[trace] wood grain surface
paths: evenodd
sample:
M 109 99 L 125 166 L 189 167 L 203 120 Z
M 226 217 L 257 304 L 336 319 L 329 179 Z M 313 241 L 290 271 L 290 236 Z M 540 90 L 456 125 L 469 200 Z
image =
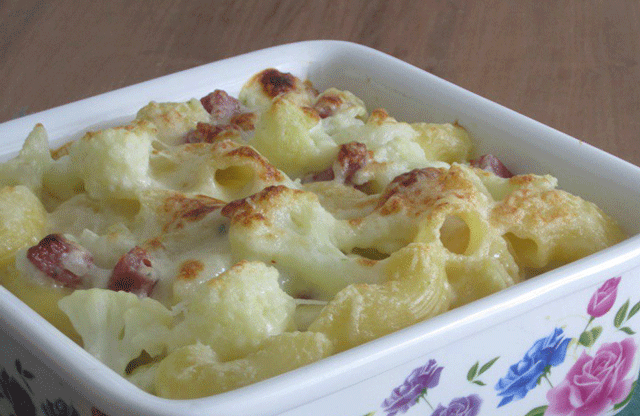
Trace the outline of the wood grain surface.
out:
M 360 43 L 390 54 L 461 86 L 634 163 L 640 166 L 640 2 L 636 0 L 577 1 L 399 1 L 377 0 L 300 2 L 295 0 L 227 1 L 177 0 L 147 1 L 11 0 L 0 2 L 0 122 L 131 84 L 245 52 L 294 41 L 317 39 L 338 39 Z
M 240 1 L 166 0 L 144 1 L 0 0 L 0 122 L 209 62 L 274 45 L 310 39 L 338 39 L 360 43 L 385 52 L 609 152 L 640 166 L 640 0 L 508 1 L 362 0 L 346 1 L 252 0 Z

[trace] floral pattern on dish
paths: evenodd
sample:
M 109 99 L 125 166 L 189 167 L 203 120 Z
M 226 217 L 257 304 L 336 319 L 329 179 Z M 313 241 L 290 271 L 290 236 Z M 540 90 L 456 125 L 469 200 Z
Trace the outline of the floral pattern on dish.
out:
M 8 415 L 13 416 L 29 416 L 33 415 L 56 416 L 80 416 L 80 412 L 75 408 L 73 404 L 62 398 L 40 398 L 36 392 L 37 388 L 31 385 L 41 384 L 33 372 L 25 368 L 20 359 L 14 360 L 14 369 L 8 369 L 4 367 L 0 367 L 0 412 L 9 411 Z M 109 416 L 92 406 L 91 413 L 92 416 Z M 38 387 L 46 387 L 45 391 L 50 391 L 51 386 L 44 385 Z
M 474 392 L 466 396 L 451 399 L 446 407 L 440 401 L 435 409 L 427 399 L 427 391 L 433 391 L 439 384 L 441 377 L 447 377 L 446 365 L 438 366 L 433 358 L 424 365 L 413 370 L 401 385 L 393 389 L 391 395 L 384 400 L 381 407 L 387 416 L 396 416 L 423 402 L 430 408 L 430 412 L 423 408 L 414 414 L 437 416 L 470 416 L 495 415 L 497 409 L 509 409 L 510 403 L 523 399 L 529 392 L 546 387 L 546 403 L 532 409 L 523 416 L 598 416 L 617 411 L 626 405 L 632 396 L 637 383 L 630 372 L 637 354 L 637 345 L 632 337 L 601 344 L 595 353 L 591 353 L 603 331 L 603 325 L 594 325 L 595 321 L 608 315 L 616 303 L 621 277 L 613 277 L 604 282 L 591 296 L 586 308 L 587 322 L 583 330 L 572 337 L 561 327 L 554 327 L 551 333 L 536 340 L 519 361 L 509 366 L 494 386 L 499 401 L 493 408 L 487 404 L 490 395 Z M 631 300 L 626 300 L 618 309 L 611 324 L 616 331 L 633 336 L 636 332 L 627 324 L 640 310 L 640 301 L 631 306 Z M 477 360 L 467 372 L 466 379 L 478 389 L 488 386 L 480 377 L 487 379 L 490 370 L 501 356 L 497 356 L 482 364 Z M 571 349 L 574 357 L 580 353 L 562 379 L 558 382 L 559 373 L 553 370 L 566 362 Z M 365 416 L 373 416 L 377 411 L 372 411 Z M 439 391 L 434 395 L 442 395 L 447 393 Z
M 593 357 L 584 352 L 571 368 L 561 383 L 547 392 L 547 398 L 550 403 L 544 415 L 573 416 L 586 416 L 597 415 L 621 402 L 628 397 L 633 387 L 633 380 L 627 377 L 631 368 L 634 356 L 637 348 L 632 338 L 626 338 L 621 342 L 607 343 L 602 345 Z
M 528 392 L 536 387 L 543 378 L 548 379 L 551 367 L 558 366 L 564 362 L 568 345 L 571 339 L 563 336 L 563 330 L 560 328 L 555 328 L 553 333 L 546 337 L 539 339 L 533 345 L 526 353 L 523 359 L 509 367 L 508 372 L 504 377 L 498 380 L 495 389 L 499 391 L 498 395 L 502 397 L 498 407 L 508 404 L 512 401 L 524 398 Z
M 423 366 L 414 369 L 401 385 L 395 388 L 387 399 L 381 404 L 388 416 L 394 416 L 400 412 L 404 413 L 412 406 L 417 403 L 422 399 L 430 406 L 426 398 L 428 388 L 433 388 L 437 386 L 443 367 L 438 367 L 435 360 L 431 359 Z
M 467 396 L 453 399 L 446 408 L 439 403 L 432 416 L 477 416 L 479 413 L 482 400 L 479 395 L 475 394 Z
M 637 385 L 632 368 L 638 357 L 638 344 L 631 335 L 636 334 L 631 321 L 640 311 L 640 300 L 632 305 L 631 298 L 624 301 L 613 314 L 621 277 L 614 277 L 604 282 L 592 295 L 586 307 L 587 324 L 571 338 L 566 327 L 554 326 L 551 332 L 533 342 L 520 360 L 499 371 L 501 355 L 484 362 L 477 359 L 467 372 L 466 379 L 473 391 L 452 398 L 441 386 L 443 378 L 452 377 L 447 371 L 447 365 L 439 363 L 432 358 L 410 372 L 401 384 L 397 385 L 382 402 L 379 409 L 368 413 L 367 416 L 372 416 L 379 412 L 387 416 L 396 416 L 406 413 L 431 416 L 489 416 L 497 414 L 498 409 L 505 414 L 520 416 L 602 416 L 616 413 L 629 402 Z M 26 368 L 19 358 L 8 368 L 0 366 L 0 410 L 12 409 L 10 415 L 76 416 L 81 414 L 67 398 L 36 397 L 37 373 Z M 542 395 L 535 395 L 547 400 L 524 414 L 509 412 L 510 407 L 533 391 L 547 388 Z M 596 345 L 607 325 L 598 323 L 609 318 L 610 328 L 616 333 L 623 334 L 621 339 Z M 91 407 L 91 416 L 108 416 L 95 407 Z M 556 369 L 570 365 L 564 376 Z M 491 383 L 495 393 L 494 405 L 489 392 Z

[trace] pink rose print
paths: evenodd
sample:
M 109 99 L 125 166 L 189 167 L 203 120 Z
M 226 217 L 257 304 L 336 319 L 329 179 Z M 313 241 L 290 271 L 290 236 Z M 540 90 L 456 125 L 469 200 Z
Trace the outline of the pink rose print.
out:
M 624 400 L 629 394 L 632 388 L 633 378 L 623 379 L 631 369 L 636 349 L 636 345 L 632 338 L 627 338 L 621 342 L 607 343 L 602 345 L 593 357 L 583 352 L 581 356 L 571 368 L 562 382 L 557 386 L 548 391 L 547 396 L 549 404 L 544 416 L 591 416 L 600 414 L 604 410 Z
M 600 317 L 607 313 L 611 308 L 616 300 L 617 290 L 621 277 L 615 277 L 606 281 L 593 295 L 587 307 L 588 314 L 595 318 Z

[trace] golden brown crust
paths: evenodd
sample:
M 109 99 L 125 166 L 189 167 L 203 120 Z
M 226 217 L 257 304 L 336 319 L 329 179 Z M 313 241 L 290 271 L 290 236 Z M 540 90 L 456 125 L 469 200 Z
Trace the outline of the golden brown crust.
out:
M 223 207 L 221 213 L 222 215 L 231 219 L 233 223 L 239 223 L 245 226 L 249 226 L 255 222 L 264 222 L 268 224 L 268 219 L 260 212 L 255 207 L 262 204 L 273 205 L 278 203 L 279 196 L 288 193 L 300 194 L 304 193 L 303 191 L 295 190 L 282 185 L 267 186 L 261 191 L 251 196 L 231 202 Z
M 289 73 L 284 73 L 272 68 L 262 71 L 258 76 L 258 80 L 262 87 L 262 88 L 266 95 L 273 98 L 277 96 L 296 89 L 297 79 L 296 77 Z
M 176 193 L 166 198 L 160 209 L 162 213 L 170 218 L 163 226 L 163 231 L 167 232 L 171 230 L 180 229 L 184 227 L 186 222 L 195 222 L 200 220 L 210 213 L 222 208 L 225 203 L 217 199 L 203 195 L 196 195 L 193 197 L 187 197 L 181 194 Z
M 240 129 L 237 125 L 233 124 L 214 125 L 209 123 L 198 122 L 195 129 L 188 133 L 185 139 L 186 143 L 212 143 L 216 141 L 232 138 L 237 136 Z
M 437 168 L 425 168 L 423 169 L 415 169 L 411 171 L 400 175 L 394 179 L 381 195 L 377 205 L 376 210 L 380 215 L 388 215 L 395 214 L 404 209 L 408 209 L 412 206 L 427 206 L 432 204 L 436 200 L 441 197 L 445 186 L 443 178 L 446 174 L 446 170 Z
M 66 156 L 69 154 L 69 150 L 71 146 L 72 146 L 74 142 L 68 142 L 57 148 L 51 151 L 51 156 L 53 160 L 57 160 L 64 156 Z
M 245 158 L 253 164 L 257 164 L 261 169 L 257 172 L 259 178 L 266 182 L 279 182 L 285 180 L 284 175 L 256 151 L 252 148 L 248 146 L 241 146 L 232 150 L 225 154 L 226 157 L 235 158 L 241 161 Z
M 237 126 L 244 131 L 251 131 L 255 129 L 255 124 L 257 119 L 257 115 L 252 112 L 245 112 L 247 113 L 242 113 L 234 116 L 230 119 L 230 123 Z
M 204 265 L 201 261 L 197 260 L 188 260 L 183 262 L 179 268 L 178 277 L 175 279 L 180 280 L 195 280 L 199 273 L 204 269 Z
M 314 105 L 314 108 L 318 113 L 321 118 L 325 118 L 331 116 L 344 102 L 343 98 L 339 95 L 335 93 L 329 93 L 321 95 Z

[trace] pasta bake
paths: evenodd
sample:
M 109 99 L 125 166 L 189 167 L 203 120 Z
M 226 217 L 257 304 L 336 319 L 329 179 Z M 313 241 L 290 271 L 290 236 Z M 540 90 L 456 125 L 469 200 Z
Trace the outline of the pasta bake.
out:
M 236 98 L 219 89 L 186 102 L 148 103 L 130 123 L 87 133 L 57 149 L 50 149 L 44 125 L 35 125 L 18 156 L 0 165 L 0 280 L 4 286 L 109 367 L 144 390 L 165 398 L 184 399 L 213 395 L 269 378 L 372 340 L 516 284 L 525 279 L 606 248 L 626 238 L 614 220 L 591 203 L 558 188 L 555 177 L 518 172 L 518 166 L 505 166 L 496 154 L 477 155 L 466 129 L 454 121 L 447 124 L 399 121 L 383 109 L 368 110 L 363 101 L 348 91 L 332 88 L 319 92 L 311 83 L 271 68 L 250 77 Z

